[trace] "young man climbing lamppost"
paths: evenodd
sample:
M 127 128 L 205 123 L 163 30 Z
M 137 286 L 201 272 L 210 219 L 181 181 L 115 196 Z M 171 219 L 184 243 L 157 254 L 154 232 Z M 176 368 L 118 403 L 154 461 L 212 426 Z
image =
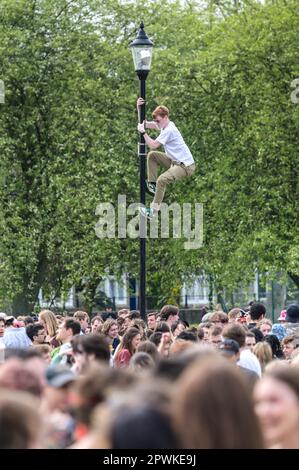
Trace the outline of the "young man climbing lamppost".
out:
M 151 150 L 147 156 L 147 190 L 155 196 L 150 208 L 140 208 L 141 213 L 151 220 L 158 212 L 162 203 L 167 185 L 172 182 L 193 174 L 195 170 L 195 165 L 193 157 L 180 132 L 175 125 L 169 118 L 169 111 L 167 107 L 163 106 L 159 106 L 152 112 L 153 121 L 146 121 L 138 124 L 137 129 L 143 135 L 147 145 Z M 160 134 L 156 139 L 152 139 L 147 133 L 147 129 L 151 129 L 160 130 Z M 167 169 L 157 178 L 158 168 L 159 165 Z M 137 109 L 144 104 L 144 98 L 138 98 L 137 103 Z M 165 152 L 155 151 L 162 145 L 164 146 Z

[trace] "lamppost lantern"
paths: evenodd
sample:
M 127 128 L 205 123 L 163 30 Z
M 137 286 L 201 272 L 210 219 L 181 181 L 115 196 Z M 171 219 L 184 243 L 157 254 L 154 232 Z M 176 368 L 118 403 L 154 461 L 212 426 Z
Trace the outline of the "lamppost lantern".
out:
M 146 77 L 150 70 L 153 48 L 153 42 L 149 39 L 144 30 L 144 24 L 145 23 L 141 22 L 139 31 L 135 40 L 131 42 L 130 47 L 131 47 L 134 64 L 135 70 L 140 78 L 140 76 Z

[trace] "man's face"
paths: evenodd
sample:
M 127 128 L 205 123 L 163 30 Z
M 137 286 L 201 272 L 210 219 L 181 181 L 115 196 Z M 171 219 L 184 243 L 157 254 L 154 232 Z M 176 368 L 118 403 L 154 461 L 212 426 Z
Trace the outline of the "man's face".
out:
M 65 323 L 62 323 L 58 328 L 57 339 L 63 342 L 67 341 L 68 337 L 67 330 L 65 326 Z
M 0 337 L 3 337 L 5 330 L 5 322 L 2 320 L 0 320 Z
M 131 326 L 132 322 L 132 319 L 127 315 L 124 320 L 123 326 L 125 330 L 126 329 Z
M 262 327 L 261 325 L 260 330 L 264 336 L 269 335 L 271 332 L 272 327 L 268 324 L 264 323 L 266 324 L 262 324 Z
M 288 342 L 290 343 L 284 344 L 283 349 L 283 353 L 285 357 L 287 360 L 291 359 L 292 352 L 294 351 L 295 347 L 294 343 L 292 342 Z
M 33 337 L 35 343 L 41 344 L 45 342 L 46 333 L 44 328 L 39 330 L 38 329 L 38 333 L 37 335 Z
M 247 335 L 245 341 L 246 349 L 248 349 L 252 352 L 255 345 L 256 345 L 256 341 L 255 337 L 247 337 Z
M 213 347 L 218 348 L 221 343 L 222 343 L 222 339 L 221 335 L 212 336 L 214 335 L 212 335 L 209 342 Z
M 204 335 L 203 342 L 209 342 L 209 328 L 203 327 Z
M 94 321 L 92 325 L 91 330 L 93 333 L 97 332 L 97 328 L 103 323 L 101 321 L 97 319 L 97 320 Z
M 84 333 L 89 324 L 87 317 L 84 317 L 86 318 L 80 320 L 80 323 L 81 329 Z
M 154 121 L 158 127 L 159 129 L 163 129 L 166 124 L 168 118 L 167 116 L 163 117 L 158 115 L 154 120 Z
M 109 337 L 114 339 L 115 338 L 118 336 L 118 332 L 119 330 L 117 325 L 112 325 L 109 330 L 108 333 L 108 335 Z
M 178 313 L 174 315 L 170 315 L 169 318 L 168 323 L 171 325 L 178 320 L 179 320 L 179 315 Z
M 147 325 L 149 329 L 154 330 L 156 326 L 156 317 L 155 315 L 151 315 L 147 317 Z

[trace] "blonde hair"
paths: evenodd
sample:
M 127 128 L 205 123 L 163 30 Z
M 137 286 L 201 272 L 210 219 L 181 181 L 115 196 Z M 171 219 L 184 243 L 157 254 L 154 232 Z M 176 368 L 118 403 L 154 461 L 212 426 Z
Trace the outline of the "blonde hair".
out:
M 271 320 L 266 318 L 265 318 L 261 320 L 257 323 L 257 327 L 260 331 L 262 325 L 266 324 L 270 326 L 272 329 L 272 325 L 273 325 Z
M 272 350 L 270 345 L 264 341 L 261 341 L 256 344 L 253 349 L 253 353 L 255 354 L 259 361 L 261 366 L 263 372 L 265 368 L 268 363 L 272 361 Z
M 81 320 L 85 320 L 85 318 L 88 322 L 90 318 L 89 317 L 88 313 L 84 311 L 77 311 L 73 314 L 73 318 L 79 321 Z
M 39 315 L 39 319 L 41 319 L 46 325 L 47 334 L 51 337 L 55 337 L 58 327 L 58 323 L 54 313 L 50 310 L 42 310 Z

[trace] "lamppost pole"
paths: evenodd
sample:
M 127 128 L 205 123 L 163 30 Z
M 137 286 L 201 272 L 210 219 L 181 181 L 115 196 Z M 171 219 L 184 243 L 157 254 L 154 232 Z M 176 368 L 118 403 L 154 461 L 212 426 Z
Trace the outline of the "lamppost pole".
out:
M 144 30 L 144 25 L 142 21 L 136 38 L 131 44 L 135 70 L 138 76 L 140 83 L 140 91 L 139 96 L 145 100 L 146 98 L 146 79 L 150 69 L 153 43 L 148 38 Z M 141 216 L 140 217 L 140 270 L 139 293 L 139 308 L 141 316 L 145 321 L 146 317 L 146 218 Z M 140 133 L 138 149 L 140 181 L 140 203 L 145 206 L 146 188 L 146 145 L 144 136 Z M 145 103 L 139 108 L 139 122 L 142 123 L 145 119 Z
M 139 307 L 141 316 L 145 321 L 146 315 L 146 219 L 140 215 L 140 271 L 139 294 Z M 145 182 L 146 176 L 146 145 L 144 136 L 140 133 L 138 151 L 140 179 L 140 203 L 145 206 L 146 198 Z M 140 82 L 140 95 L 145 101 L 146 97 L 146 74 L 138 74 Z M 141 107 L 139 115 L 139 122 L 142 123 L 145 119 L 145 103 Z

